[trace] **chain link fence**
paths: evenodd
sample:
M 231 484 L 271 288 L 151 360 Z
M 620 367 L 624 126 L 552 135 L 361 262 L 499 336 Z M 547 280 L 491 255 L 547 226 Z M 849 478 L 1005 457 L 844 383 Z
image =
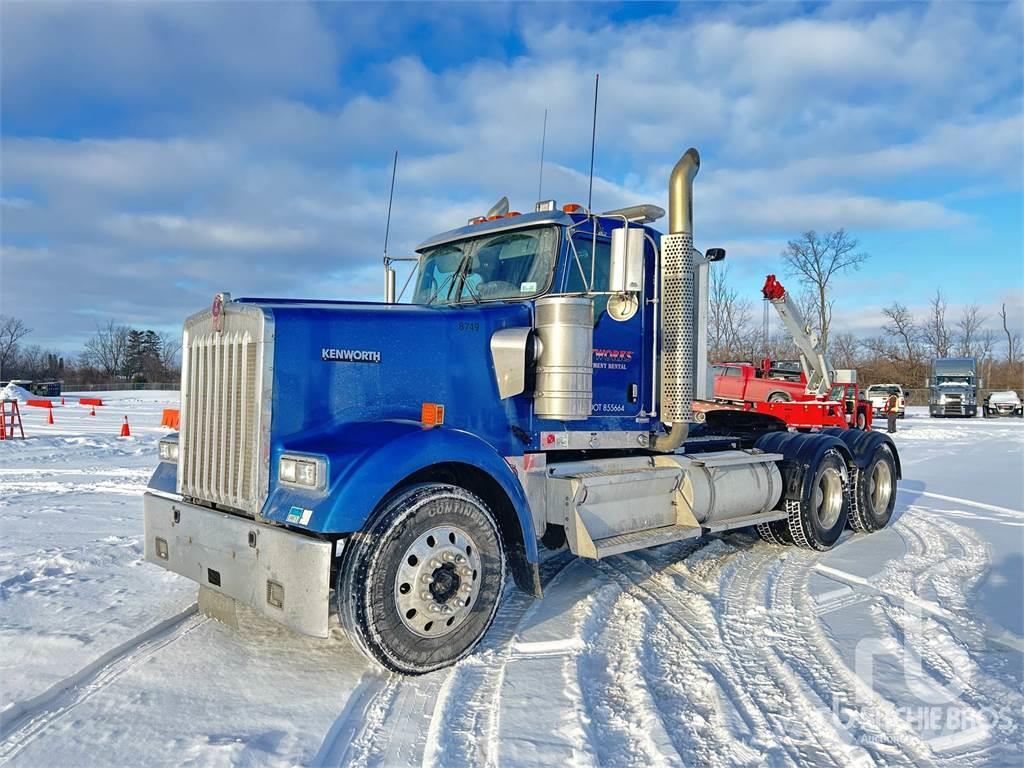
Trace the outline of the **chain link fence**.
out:
M 64 383 L 63 388 L 64 392 L 130 391 L 157 390 L 167 390 L 176 391 L 180 389 L 180 380 L 171 382 L 133 383 L 125 382 L 113 382 L 90 384 Z

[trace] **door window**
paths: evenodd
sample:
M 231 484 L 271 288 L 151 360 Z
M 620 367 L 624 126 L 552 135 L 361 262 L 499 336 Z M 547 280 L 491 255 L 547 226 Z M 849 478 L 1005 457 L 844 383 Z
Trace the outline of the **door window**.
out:
M 568 270 L 564 289 L 566 293 L 584 293 L 587 287 L 580 270 L 581 266 L 588 282 L 590 279 L 592 238 L 584 236 L 572 239 L 579 259 L 578 263 L 570 251 Z M 594 282 L 591 291 L 609 291 L 610 253 L 610 242 L 598 239 L 594 269 Z M 596 321 L 607 306 L 608 295 L 594 296 L 594 315 Z

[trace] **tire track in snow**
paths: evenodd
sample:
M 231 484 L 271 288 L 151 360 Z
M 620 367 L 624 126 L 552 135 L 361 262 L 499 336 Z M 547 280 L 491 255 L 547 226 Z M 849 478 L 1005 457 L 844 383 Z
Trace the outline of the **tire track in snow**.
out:
M 720 585 L 720 619 L 718 624 L 722 641 L 747 683 L 746 687 L 771 725 L 773 735 L 794 763 L 843 766 L 873 764 L 870 755 L 854 742 L 851 734 L 831 713 L 828 702 L 821 699 L 789 664 L 797 643 L 803 642 L 803 633 L 817 621 L 807 599 L 803 611 L 794 603 L 784 604 L 772 598 L 773 571 L 792 557 L 795 549 L 782 549 L 766 544 L 755 544 L 750 551 L 750 557 L 727 564 Z M 810 564 L 801 562 L 798 567 L 805 579 L 810 576 Z M 783 651 L 774 650 L 779 643 L 783 645 Z
M 767 724 L 751 704 L 721 648 L 716 646 L 716 633 L 709 620 L 710 605 L 702 594 L 684 583 L 663 584 L 663 579 L 682 580 L 682 575 L 665 573 L 670 567 L 666 560 L 654 566 L 637 553 L 602 561 L 595 566 L 623 587 L 624 593 L 641 605 L 645 613 L 644 632 L 635 637 L 640 670 L 646 690 L 642 696 L 637 696 L 636 718 L 642 721 L 651 719 L 649 712 L 653 710 L 665 735 L 680 760 L 688 764 L 711 765 L 760 765 L 764 763 L 768 746 L 754 734 L 767 735 Z M 711 543 L 705 540 L 699 547 L 688 546 L 684 556 L 691 556 Z M 670 763 L 675 755 L 668 753 L 655 762 Z M 681 553 L 676 549 L 671 559 L 676 561 Z
M 4 713 L 0 731 L 0 764 L 6 764 L 51 725 L 84 701 L 106 688 L 120 677 L 164 647 L 180 639 L 207 621 L 206 617 L 198 614 L 198 605 L 194 603 L 183 611 L 151 627 L 140 634 L 106 652 L 96 660 L 72 675 L 59 681 L 43 692 L 25 701 L 16 703 Z
M 500 715 L 500 695 L 507 665 L 514 652 L 514 644 L 523 623 L 537 604 L 534 597 L 519 590 L 513 585 L 515 592 L 508 597 L 482 644 L 481 649 L 452 670 L 437 697 L 423 751 L 422 766 L 464 765 L 470 764 L 494 766 L 499 763 L 498 734 Z M 549 589 L 576 559 L 567 551 L 560 551 L 541 564 L 541 581 L 545 590 Z
M 851 669 L 828 637 L 814 614 L 799 607 L 813 605 L 808 581 L 822 555 L 791 549 L 772 571 L 767 584 L 767 616 L 773 635 L 788 638 L 782 650 L 771 650 L 777 662 L 794 680 L 809 703 L 818 702 L 826 717 L 835 720 L 834 713 L 844 710 L 857 712 L 848 727 L 836 721 L 834 726 L 863 760 L 885 762 L 892 759 L 894 750 L 899 761 L 919 766 L 934 764 L 932 751 L 925 741 L 900 717 L 895 705 L 877 693 Z M 866 721 L 862 716 L 866 713 L 870 716 Z
M 1024 712 L 1024 698 L 1012 673 L 985 665 L 984 658 L 992 654 L 991 644 L 1004 645 L 1019 653 L 1019 648 L 1005 642 L 1001 635 L 980 623 L 972 609 L 971 594 L 987 572 L 991 557 L 989 547 L 968 528 L 953 523 L 939 514 L 913 509 L 912 525 L 904 515 L 895 528 L 908 542 L 909 556 L 889 563 L 878 579 L 869 585 L 886 599 L 875 614 L 908 655 L 912 670 L 917 668 L 935 682 L 938 692 L 925 688 L 916 692 L 924 705 L 934 704 L 936 695 L 949 698 L 958 709 L 971 711 L 979 726 L 970 734 L 961 732 L 956 739 L 932 738 L 936 752 L 950 751 L 949 764 L 962 764 L 967 758 L 962 748 L 974 744 L 977 760 L 994 760 L 988 752 L 1016 745 L 1009 755 L 999 755 L 998 760 L 1021 761 L 1020 717 L 999 717 L 999 713 Z M 938 604 L 922 597 L 926 590 L 937 596 Z M 912 589 L 911 595 L 901 594 L 908 582 Z
M 588 616 L 581 633 L 583 651 L 575 656 L 576 678 L 584 711 L 589 724 L 588 733 L 598 765 L 683 765 L 682 760 L 668 734 L 661 713 L 654 700 L 643 672 L 643 649 L 647 607 L 627 589 L 621 589 L 611 600 L 598 601 L 598 608 Z
M 486 747 L 489 740 L 496 739 L 497 715 L 501 679 L 517 629 L 535 599 L 510 585 L 505 599 L 490 630 L 476 651 L 454 667 L 411 679 L 383 672 L 366 675 L 348 704 L 328 732 L 313 761 L 314 766 L 431 765 L 458 753 L 466 755 L 466 761 L 483 764 L 489 751 Z M 574 560 L 565 552 L 547 559 L 541 566 L 542 583 L 546 586 Z M 456 713 L 449 705 L 452 697 L 464 694 L 471 700 L 472 704 L 461 703 Z M 442 729 L 446 736 L 445 745 L 440 745 Z

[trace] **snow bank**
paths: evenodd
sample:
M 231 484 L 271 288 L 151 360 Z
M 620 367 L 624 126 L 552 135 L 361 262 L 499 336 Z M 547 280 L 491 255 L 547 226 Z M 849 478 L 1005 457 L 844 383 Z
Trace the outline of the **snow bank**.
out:
M 0 398 L 16 400 L 20 402 L 25 402 L 30 399 L 38 399 L 37 396 L 25 389 L 11 382 L 0 391 Z

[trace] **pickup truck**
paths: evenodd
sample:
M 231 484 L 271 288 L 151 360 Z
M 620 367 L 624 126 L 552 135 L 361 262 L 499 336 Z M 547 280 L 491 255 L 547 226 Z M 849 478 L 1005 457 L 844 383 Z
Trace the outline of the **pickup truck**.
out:
M 867 388 L 866 393 L 867 399 L 871 402 L 873 414 L 877 416 L 884 414 L 886 403 L 891 394 L 896 394 L 898 398 L 897 411 L 897 418 L 905 418 L 906 401 L 905 394 L 900 384 L 876 384 Z
M 983 417 L 988 418 L 1002 416 L 1009 416 L 1024 417 L 1024 407 L 1020 398 L 1016 392 L 1011 390 L 991 392 L 983 401 Z
M 718 401 L 735 403 L 752 402 L 786 402 L 812 400 L 814 396 L 806 392 L 806 379 L 803 374 L 782 376 L 774 375 L 772 369 L 766 370 L 747 363 L 720 363 L 714 365 L 714 398 Z

